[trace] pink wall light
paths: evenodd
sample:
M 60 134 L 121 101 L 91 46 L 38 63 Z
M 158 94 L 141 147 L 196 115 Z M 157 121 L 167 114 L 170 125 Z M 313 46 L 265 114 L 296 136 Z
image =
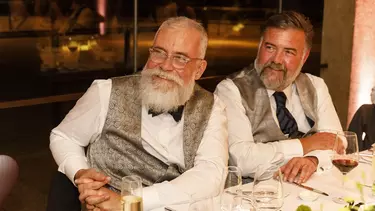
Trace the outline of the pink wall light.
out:
M 97 12 L 104 17 L 106 16 L 106 0 L 97 0 Z M 105 22 L 103 22 L 99 24 L 100 32 L 101 35 L 105 34 Z
M 370 97 L 371 89 L 375 84 L 375 26 L 374 22 L 375 18 L 375 0 L 356 0 L 355 18 L 354 27 L 352 61 L 352 66 L 349 98 L 348 121 L 349 124 L 355 112 L 361 105 L 370 103 Z

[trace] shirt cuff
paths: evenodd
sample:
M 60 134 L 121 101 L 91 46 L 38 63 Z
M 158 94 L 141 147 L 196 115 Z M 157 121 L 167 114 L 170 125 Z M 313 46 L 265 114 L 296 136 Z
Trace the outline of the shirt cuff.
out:
M 332 167 L 331 158 L 330 159 L 331 150 L 315 150 L 306 154 L 305 156 L 313 156 L 317 158 L 318 160 L 318 162 L 317 171 L 329 169 Z
M 299 139 L 291 139 L 289 140 L 283 140 L 278 142 L 278 151 L 283 153 L 284 154 L 284 158 L 285 160 L 289 160 L 294 157 L 302 157 L 303 155 L 303 150 L 302 145 Z
M 62 173 L 64 173 L 75 186 L 74 178 L 75 174 L 81 169 L 88 169 L 89 167 L 88 163 L 87 163 L 86 159 L 77 159 L 71 160 L 72 159 L 68 160 L 59 166 L 58 170 Z
M 143 202 L 144 210 L 146 211 L 151 210 L 158 207 L 161 207 L 162 205 L 160 201 L 159 196 L 157 189 L 157 184 L 144 188 L 143 189 Z

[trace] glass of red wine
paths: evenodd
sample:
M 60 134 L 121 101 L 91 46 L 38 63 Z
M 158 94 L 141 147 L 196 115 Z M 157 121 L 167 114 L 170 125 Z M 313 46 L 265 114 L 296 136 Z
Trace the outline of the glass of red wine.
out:
M 358 146 L 357 136 L 356 133 L 349 131 L 344 131 L 339 133 L 338 133 L 336 137 L 334 149 L 337 149 L 341 147 L 337 147 L 342 144 L 345 148 L 346 149 L 342 152 L 338 152 L 334 150 L 334 151 L 331 157 L 332 164 L 343 174 L 342 183 L 342 187 L 344 187 L 344 183 L 346 174 L 347 174 L 356 167 L 358 166 L 359 157 Z M 343 199 L 343 197 L 336 197 L 332 199 L 337 203 L 346 203 Z

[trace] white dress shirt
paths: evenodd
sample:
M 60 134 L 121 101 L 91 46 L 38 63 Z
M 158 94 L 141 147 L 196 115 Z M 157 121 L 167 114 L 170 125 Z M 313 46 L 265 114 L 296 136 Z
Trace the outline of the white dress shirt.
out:
M 170 204 L 183 203 L 187 203 L 191 200 L 218 194 L 221 184 L 223 169 L 226 167 L 228 159 L 228 144 L 227 121 L 224 103 L 220 101 L 218 97 L 214 95 L 214 103 L 211 115 L 196 155 L 194 162 L 194 167 L 184 173 L 172 181 L 167 181 L 143 188 L 144 209 L 148 210 Z M 110 80 L 96 80 L 87 91 L 82 98 L 78 100 L 74 108 L 70 111 L 61 124 L 52 130 L 50 138 L 50 148 L 55 159 L 59 167 L 58 170 L 67 175 L 72 182 L 77 171 L 81 169 L 86 169 L 90 167 L 84 152 L 84 148 L 100 138 L 101 134 L 106 118 L 111 91 L 112 81 Z M 184 117 L 177 123 L 171 115 L 167 113 L 152 117 L 145 108 L 142 108 L 142 115 L 141 136 L 143 140 L 142 144 L 145 150 L 165 163 L 168 164 L 174 163 L 184 167 L 183 140 L 183 129 Z
M 284 163 L 294 157 L 304 157 L 302 145 L 299 139 L 292 139 L 266 143 L 255 143 L 253 137 L 251 124 L 244 107 L 242 103 L 242 99 L 239 90 L 232 80 L 227 79 L 218 84 L 215 92 L 226 105 L 226 109 L 228 120 L 229 143 L 230 157 L 232 162 L 241 168 L 243 175 L 253 177 L 257 166 L 264 163 L 280 163 L 281 156 L 274 156 L 279 152 L 284 153 Z M 317 95 L 317 121 L 315 122 L 318 130 L 324 130 L 328 129 L 342 131 L 341 125 L 332 102 L 327 86 L 321 78 L 308 74 L 307 75 L 316 89 Z M 287 97 L 286 106 L 295 119 L 297 123 L 299 131 L 306 133 L 311 128 L 307 120 L 301 104 L 295 84 L 294 83 L 284 90 Z M 324 167 L 331 164 L 328 151 L 315 150 L 304 156 L 316 156 L 319 161 L 319 167 Z M 276 114 L 276 103 L 273 95 L 274 91 L 267 89 L 269 95 L 271 108 L 275 122 L 279 125 Z

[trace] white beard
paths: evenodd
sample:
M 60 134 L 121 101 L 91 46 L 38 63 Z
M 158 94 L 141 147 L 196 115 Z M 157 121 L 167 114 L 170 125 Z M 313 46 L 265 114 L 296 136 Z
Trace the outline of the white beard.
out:
M 173 111 L 177 110 L 179 106 L 184 105 L 190 98 L 193 92 L 195 81 L 193 78 L 189 84 L 185 85 L 184 84 L 183 80 L 176 75 L 162 70 L 159 68 L 155 68 L 153 69 L 144 69 L 141 74 L 142 74 L 140 85 L 142 102 L 143 106 L 156 112 L 165 113 L 163 112 Z M 171 86 L 170 82 L 164 81 L 157 82 L 152 79 L 153 76 L 157 76 L 162 77 L 175 82 L 174 86 Z

